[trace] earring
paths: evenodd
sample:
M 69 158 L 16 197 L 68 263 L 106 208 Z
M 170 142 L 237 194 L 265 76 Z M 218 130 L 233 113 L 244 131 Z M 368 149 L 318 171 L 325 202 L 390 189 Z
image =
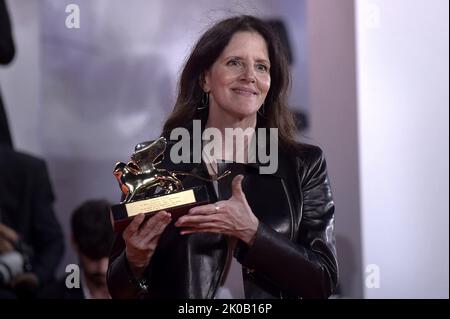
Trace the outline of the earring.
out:
M 201 110 L 207 109 L 209 106 L 209 92 L 204 92 L 204 90 L 202 96 L 201 100 L 201 104 L 197 108 L 198 111 Z

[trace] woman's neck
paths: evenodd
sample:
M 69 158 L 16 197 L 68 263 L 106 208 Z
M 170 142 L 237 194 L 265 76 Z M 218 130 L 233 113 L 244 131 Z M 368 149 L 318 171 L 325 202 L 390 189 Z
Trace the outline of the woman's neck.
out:
M 229 128 L 233 129 L 240 128 L 245 131 L 247 128 L 251 128 L 255 129 L 256 127 L 257 119 L 256 115 L 250 117 L 246 117 L 241 119 L 227 115 L 222 115 L 220 116 L 209 116 L 206 124 L 206 128 L 213 127 L 219 129 L 223 137 L 225 136 L 225 128 Z
M 215 128 L 219 130 L 222 139 L 221 143 L 222 149 L 221 158 L 225 160 L 230 160 L 235 162 L 248 161 L 248 148 L 254 133 L 256 126 L 256 115 L 254 116 L 238 119 L 227 114 L 222 115 L 224 116 L 209 116 L 206 124 L 206 128 Z M 232 138 L 232 148 L 226 141 L 227 138 L 226 129 L 230 129 L 234 132 L 233 135 L 243 133 L 242 137 L 227 136 Z M 239 143 L 237 146 L 236 140 L 240 138 L 243 144 Z M 245 130 L 252 129 L 251 135 Z

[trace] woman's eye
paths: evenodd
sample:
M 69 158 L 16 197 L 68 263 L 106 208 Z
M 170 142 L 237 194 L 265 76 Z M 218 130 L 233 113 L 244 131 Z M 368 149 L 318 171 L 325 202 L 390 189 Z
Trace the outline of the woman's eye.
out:
M 256 65 L 257 70 L 262 72 L 266 72 L 268 71 L 268 67 L 266 65 L 262 64 L 257 64 L 257 67 Z
M 230 60 L 227 64 L 227 65 L 234 66 L 240 65 L 240 62 L 237 60 Z

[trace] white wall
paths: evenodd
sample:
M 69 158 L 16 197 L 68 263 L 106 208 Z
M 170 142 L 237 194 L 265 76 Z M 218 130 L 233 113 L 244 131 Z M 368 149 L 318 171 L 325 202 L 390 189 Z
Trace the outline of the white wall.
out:
M 358 62 L 358 107 L 361 195 L 364 265 L 376 264 L 380 271 L 380 288 L 365 288 L 365 296 L 369 298 L 449 298 L 449 292 L 449 86 L 448 79 L 449 61 L 449 2 L 445 0 L 378 0 L 378 1 L 356 1 L 357 58 Z

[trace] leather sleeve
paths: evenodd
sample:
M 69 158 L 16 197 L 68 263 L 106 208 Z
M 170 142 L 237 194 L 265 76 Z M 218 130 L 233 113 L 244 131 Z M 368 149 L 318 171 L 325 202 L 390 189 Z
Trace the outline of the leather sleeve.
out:
M 336 287 L 338 278 L 338 271 L 335 247 L 334 230 L 334 204 L 326 168 L 326 164 L 322 151 L 315 146 L 302 159 L 298 159 L 298 174 L 300 189 L 302 216 L 298 229 L 298 233 L 294 241 L 277 232 L 261 222 L 258 229 L 254 243 L 250 248 L 244 247 L 246 244 L 240 243 L 239 248 L 236 252 L 236 256 L 243 266 L 253 270 L 259 275 L 263 276 L 289 295 L 304 298 L 328 298 Z
M 122 235 L 116 235 L 111 255 L 110 254 L 107 276 L 107 282 L 109 293 L 113 299 L 133 299 L 140 298 L 145 292 L 136 285 L 133 281 L 134 278 L 129 267 L 125 252 L 125 244 L 121 236 Z

